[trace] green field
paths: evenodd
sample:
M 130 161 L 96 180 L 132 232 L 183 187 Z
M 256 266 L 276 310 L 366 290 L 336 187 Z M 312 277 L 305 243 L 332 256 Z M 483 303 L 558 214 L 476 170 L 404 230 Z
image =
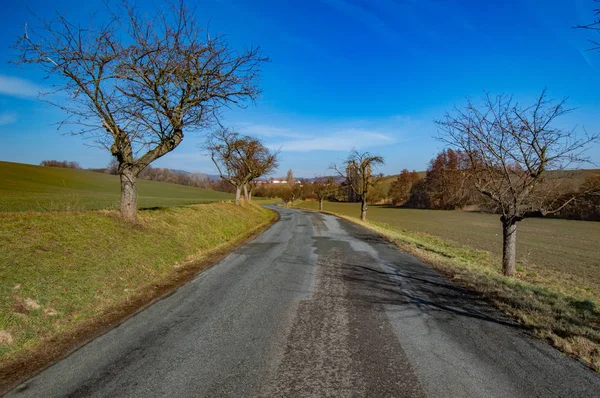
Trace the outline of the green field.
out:
M 113 175 L 72 169 L 45 167 L 0 161 L 0 212 L 31 211 L 72 211 L 106 209 L 115 209 L 119 208 L 120 192 L 119 178 Z M 232 194 L 173 184 L 142 180 L 138 180 L 138 208 L 148 208 L 205 203 L 234 199 Z
M 575 278 L 593 286 L 600 296 L 600 222 L 531 218 L 518 223 L 517 238 L 517 257 L 522 270 L 542 266 L 563 274 L 566 279 Z M 502 231 L 498 215 L 456 211 L 410 209 L 371 205 L 367 215 L 369 220 L 387 224 L 396 229 L 425 233 L 471 247 L 492 252 L 499 257 L 502 252 Z M 360 216 L 360 203 L 325 203 L 325 210 L 354 217 Z M 315 202 L 303 202 L 300 206 L 317 210 L 319 204 Z

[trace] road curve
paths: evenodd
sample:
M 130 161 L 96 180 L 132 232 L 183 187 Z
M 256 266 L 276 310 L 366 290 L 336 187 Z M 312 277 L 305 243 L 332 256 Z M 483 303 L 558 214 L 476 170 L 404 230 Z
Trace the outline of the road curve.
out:
M 514 324 L 470 293 L 449 283 L 443 276 L 364 229 L 329 215 L 272 207 L 281 214 L 281 220 L 264 233 L 170 295 L 8 393 L 9 397 L 151 397 L 155 396 L 244 397 L 344 396 L 395 397 L 592 397 L 600 393 L 600 377 L 576 361 L 561 354 L 542 341 L 531 338 Z

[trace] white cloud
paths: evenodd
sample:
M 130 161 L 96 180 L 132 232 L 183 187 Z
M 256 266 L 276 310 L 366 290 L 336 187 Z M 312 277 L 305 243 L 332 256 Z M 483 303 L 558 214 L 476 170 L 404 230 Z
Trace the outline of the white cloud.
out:
M 11 112 L 1 112 L 0 115 L 0 126 L 8 125 L 16 122 L 18 119 L 16 114 Z
M 260 124 L 245 123 L 241 123 L 236 126 L 239 132 L 244 134 L 256 136 L 269 138 L 273 137 L 294 138 L 301 138 L 304 136 L 296 132 L 291 131 L 290 129 Z
M 354 148 L 358 149 L 362 149 L 387 145 L 397 142 L 394 138 L 380 132 L 361 129 L 347 129 L 336 131 L 330 134 L 324 134 L 317 136 L 310 136 L 306 138 L 298 139 L 294 139 L 269 145 L 269 147 L 287 152 L 329 151 L 348 151 Z
M 43 87 L 25 79 L 0 74 L 0 94 L 23 98 L 35 98 L 39 93 L 43 91 Z

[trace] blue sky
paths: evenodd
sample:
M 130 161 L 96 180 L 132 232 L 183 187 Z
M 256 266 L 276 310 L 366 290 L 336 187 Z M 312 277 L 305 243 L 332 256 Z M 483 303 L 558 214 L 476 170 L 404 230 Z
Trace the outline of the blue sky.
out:
M 296 176 L 310 177 L 328 172 L 328 166 L 343 159 L 352 147 L 383 155 L 387 164 L 380 171 L 392 175 L 404 168 L 423 170 L 429 161 L 443 146 L 433 138 L 436 132 L 433 121 L 455 105 L 464 104 L 465 97 L 479 97 L 484 89 L 493 94 L 510 93 L 523 102 L 530 101 L 546 87 L 553 98 L 569 97 L 569 106 L 577 108 L 559 122 L 565 127 L 600 132 L 600 54 L 587 51 L 592 33 L 570 28 L 575 25 L 592 21 L 595 5 L 592 0 L 547 0 L 543 2 L 534 0 L 473 1 L 419 0 L 321 0 L 291 1 L 197 0 L 198 18 L 209 26 L 210 32 L 226 34 L 233 47 L 259 46 L 272 61 L 263 68 L 261 99 L 246 109 L 227 111 L 223 123 L 260 138 L 269 146 L 282 149 L 279 175 L 292 168 Z M 103 7 L 101 2 L 23 0 L 4 3 L 0 21 L 0 160 L 37 164 L 44 159 L 76 160 L 85 167 L 102 167 L 111 159 L 107 151 L 91 146 L 80 138 L 61 134 L 53 124 L 65 118 L 61 111 L 36 99 L 37 92 L 50 84 L 35 67 L 17 67 L 7 63 L 16 55 L 9 47 L 23 31 L 23 24 L 33 21 L 27 9 L 48 18 L 56 9 L 74 21 L 86 21 L 90 12 Z M 205 133 L 189 131 L 178 149 L 155 162 L 155 166 L 214 173 L 211 162 L 197 148 Z M 600 145 L 589 151 L 595 162 L 600 164 Z M 138 0 L 137 4 L 151 7 L 160 2 Z

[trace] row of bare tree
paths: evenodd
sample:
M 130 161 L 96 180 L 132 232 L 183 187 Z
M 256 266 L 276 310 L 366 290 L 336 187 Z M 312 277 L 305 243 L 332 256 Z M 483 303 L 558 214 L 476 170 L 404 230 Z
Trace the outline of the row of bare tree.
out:
M 564 101 L 549 101 L 545 89 L 533 104 L 524 107 L 505 94 L 493 98 L 487 94 L 479 106 L 469 100 L 465 108 L 456 108 L 436 122 L 439 129 L 439 139 L 450 147 L 431 161 L 425 179 L 421 181 L 415 172 L 403 171 L 390 189 L 396 203 L 416 202 L 427 208 L 452 209 L 475 203 L 484 203 L 501 215 L 503 235 L 503 272 L 510 277 L 516 273 L 516 239 L 517 223 L 528 217 L 556 214 L 584 200 L 596 200 L 600 192 L 600 178 L 594 177 L 572 192 L 564 188 L 572 179 L 572 171 L 590 161 L 587 152 L 592 144 L 600 141 L 600 134 L 583 134 L 556 126 L 556 119 L 569 112 Z M 348 187 L 348 200 L 361 202 L 361 219 L 366 220 L 369 197 L 381 176 L 374 173 L 374 168 L 384 163 L 383 157 L 353 150 L 342 166 L 331 166 L 344 180 L 343 186 Z
M 390 189 L 397 204 L 406 201 L 425 202 L 428 208 L 455 208 L 476 202 L 476 192 L 501 215 L 503 235 L 503 273 L 510 276 L 516 274 L 516 239 L 517 223 L 525 218 L 533 216 L 544 216 L 560 212 L 584 198 L 596 197 L 600 192 L 600 186 L 596 179 L 588 181 L 578 190 L 569 192 L 562 188 L 573 178 L 570 170 L 579 168 L 590 160 L 587 154 L 591 144 L 600 141 L 600 134 L 579 133 L 556 126 L 556 119 L 570 112 L 564 101 L 549 101 L 545 89 L 534 103 L 524 107 L 509 96 L 501 95 L 494 97 L 487 95 L 479 105 L 469 100 L 465 108 L 456 108 L 436 122 L 439 129 L 439 139 L 450 147 L 432 160 L 424 180 L 420 182 L 417 173 L 404 171 Z M 376 179 L 372 174 L 372 166 L 384 163 L 380 157 L 354 151 L 345 163 L 345 171 L 335 168 L 361 201 L 361 218 L 365 220 L 369 190 L 374 186 Z
M 40 162 L 40 166 L 51 167 L 66 168 L 77 169 L 81 169 L 81 167 L 79 163 L 74 161 L 69 161 L 65 160 L 61 161 L 55 160 L 42 160 L 44 161 Z
M 186 173 L 165 168 L 156 168 L 148 165 L 138 176 L 139 178 L 147 180 L 165 182 L 175 184 L 204 188 L 212 188 L 212 183 L 206 175 L 201 173 Z
M 196 21 L 194 10 L 186 7 L 183 0 L 158 9 L 155 15 L 142 14 L 124 0 L 120 7 L 106 7 L 105 20 L 80 24 L 69 21 L 61 15 L 50 21 L 38 18 L 37 28 L 28 27 L 16 46 L 20 54 L 17 64 L 38 64 L 55 83 L 55 88 L 67 95 L 53 96 L 54 103 L 69 115 L 63 123 L 79 126 L 72 132 L 91 139 L 109 151 L 116 160 L 121 183 L 121 213 L 125 219 L 135 221 L 137 208 L 136 177 L 155 160 L 174 150 L 182 141 L 186 132 L 205 129 L 220 122 L 220 109 L 226 106 L 242 106 L 261 92 L 257 84 L 261 65 L 268 61 L 256 47 L 239 52 L 233 51 L 222 36 L 211 37 Z M 553 201 L 541 200 L 543 190 L 556 191 L 562 181 L 550 181 L 548 170 L 566 170 L 586 162 L 585 150 L 600 138 L 597 134 L 582 136 L 555 126 L 555 120 L 569 111 L 563 102 L 550 101 L 544 91 L 531 106 L 523 106 L 508 96 L 486 96 L 481 104 L 470 102 L 463 108 L 456 108 L 437 121 L 441 140 L 462 155 L 457 159 L 445 159 L 450 163 L 458 160 L 466 175 L 444 174 L 442 178 L 455 178 L 459 183 L 473 188 L 496 206 L 501 215 L 504 240 L 503 269 L 506 275 L 515 275 L 516 226 L 518 221 L 533 214 L 547 215 L 565 209 L 576 200 L 573 196 L 557 195 Z M 277 167 L 277 152 L 271 152 L 258 140 L 221 127 L 210 136 L 205 146 L 221 175 L 235 190 L 238 204 L 243 191 L 247 201 L 251 196 L 252 181 Z M 373 170 L 384 162 L 381 156 L 353 151 L 343 165 L 332 167 L 345 181 L 349 196 L 361 203 L 361 218 L 366 219 L 367 205 L 379 178 Z M 439 196 L 429 198 L 433 203 L 459 203 L 465 198 L 453 197 L 442 189 Z M 297 198 L 293 183 L 286 195 Z M 597 30 L 598 21 L 584 28 Z M 414 175 L 404 175 L 408 180 L 414 180 Z

